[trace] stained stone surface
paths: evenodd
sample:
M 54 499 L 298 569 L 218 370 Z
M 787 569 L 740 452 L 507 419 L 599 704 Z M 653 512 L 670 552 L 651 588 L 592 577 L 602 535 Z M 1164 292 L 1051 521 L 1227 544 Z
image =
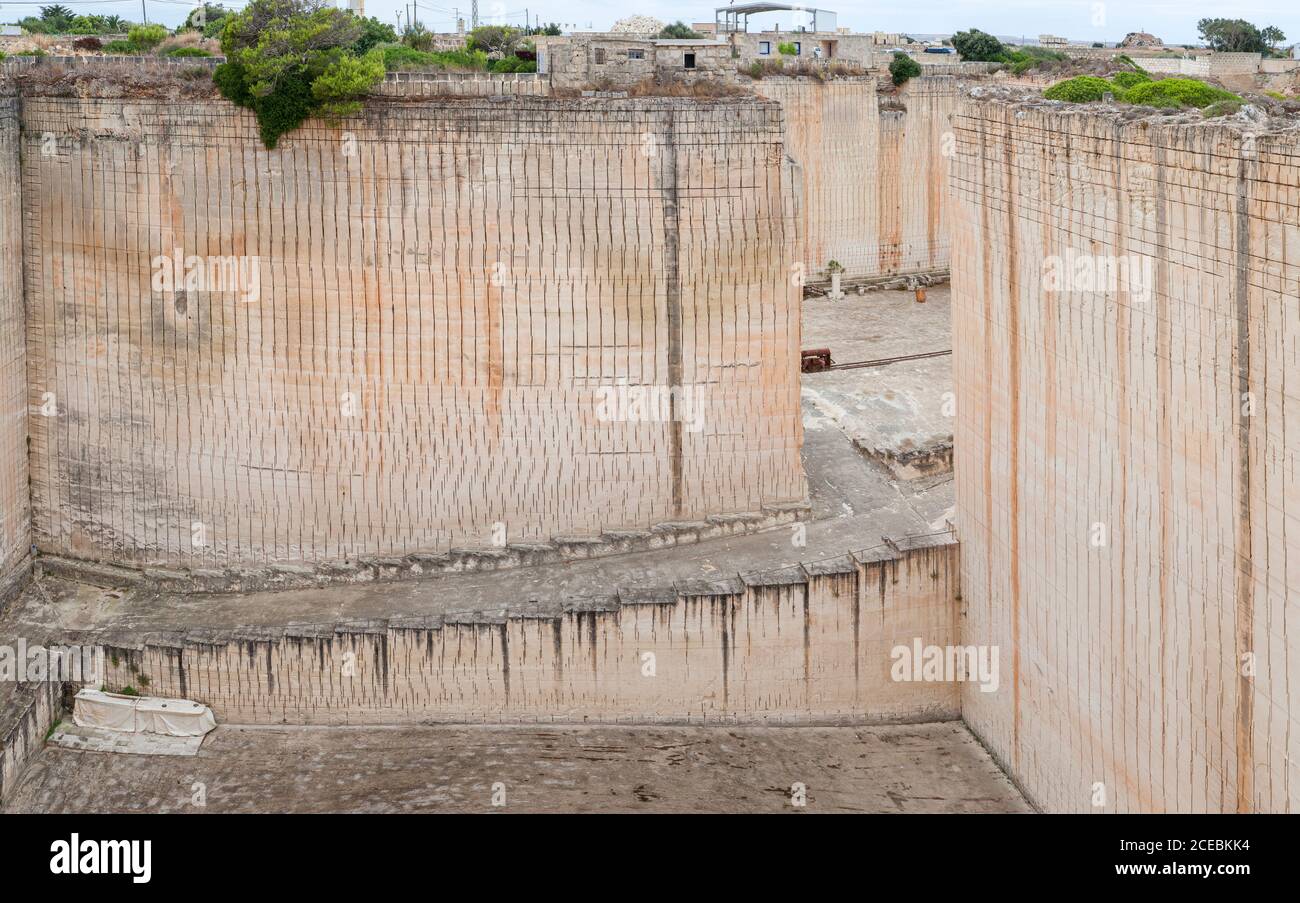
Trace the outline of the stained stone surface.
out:
M 1300 222 L 1300 136 L 1293 122 L 1153 116 L 1088 107 L 971 102 L 957 115 L 953 169 L 953 370 L 958 397 L 956 428 L 957 520 L 962 546 L 963 642 L 998 647 L 1013 666 L 998 693 L 964 692 L 963 716 L 1044 809 L 1052 811 L 1293 812 L 1300 808 L 1300 710 L 1291 694 L 1300 673 L 1300 411 L 1295 400 L 1300 378 Z
M 270 153 L 257 142 L 252 114 L 223 101 L 28 96 L 23 99 L 20 143 L 0 136 L 0 154 L 23 144 L 21 178 L 0 191 L 22 189 L 27 405 L 8 349 L 0 353 L 0 424 L 57 394 L 57 416 L 30 416 L 31 541 L 44 553 L 175 570 L 282 565 L 302 567 L 491 546 L 495 536 L 533 544 L 748 512 L 803 499 L 797 357 L 799 290 L 788 269 L 799 256 L 793 166 L 785 157 L 779 105 L 751 97 L 702 102 L 675 98 L 565 100 L 518 96 L 376 101 L 350 123 L 346 149 L 337 130 L 309 122 Z M 18 311 L 8 281 L 0 285 L 0 336 L 15 336 Z M 665 398 L 670 388 L 689 401 L 643 409 L 627 398 L 633 389 Z M 0 502 L 23 481 L 0 463 Z M 54 136 L 59 153 L 38 153 L 43 135 Z

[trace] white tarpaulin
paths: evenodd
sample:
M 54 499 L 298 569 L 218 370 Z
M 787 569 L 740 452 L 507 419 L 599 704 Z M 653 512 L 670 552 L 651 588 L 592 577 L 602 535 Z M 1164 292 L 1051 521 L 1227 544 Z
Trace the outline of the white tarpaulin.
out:
M 215 719 L 210 709 L 206 706 L 187 700 L 150 698 L 140 698 L 136 711 L 137 730 L 176 737 L 190 737 L 203 736 L 215 727 Z
M 215 718 L 207 706 L 188 700 L 128 696 L 87 689 L 82 689 L 75 698 L 73 721 L 79 726 L 133 733 L 150 733 L 180 737 L 202 737 L 215 727 Z
M 78 726 L 102 728 L 112 730 L 130 732 L 135 732 L 135 706 L 136 698 L 83 689 L 76 695 L 74 707 L 74 721 Z

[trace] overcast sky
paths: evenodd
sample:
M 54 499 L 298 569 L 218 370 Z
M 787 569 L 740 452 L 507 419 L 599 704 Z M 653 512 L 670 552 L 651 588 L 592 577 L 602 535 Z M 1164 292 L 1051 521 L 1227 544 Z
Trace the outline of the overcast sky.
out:
M 860 31 L 948 33 L 973 27 L 1007 36 L 1051 33 L 1079 40 L 1118 40 L 1131 31 L 1149 31 L 1169 43 L 1189 43 L 1197 40 L 1196 20 L 1205 17 L 1243 18 L 1260 26 L 1272 24 L 1284 30 L 1290 42 L 1300 42 L 1300 4 L 1292 0 L 1064 0 L 908 0 L 904 2 L 868 2 L 864 0 L 823 0 L 825 7 L 839 13 L 839 24 Z M 667 21 L 701 22 L 714 20 L 714 2 L 693 3 L 680 0 L 643 0 L 617 4 L 597 0 L 479 0 L 480 21 L 523 25 L 526 10 L 531 19 L 602 30 L 624 15 L 645 14 Z M 470 0 L 419 0 L 419 18 L 435 30 L 452 31 L 455 8 L 468 19 Z M 141 0 L 106 2 L 63 0 L 64 4 L 81 12 L 115 13 L 137 22 L 141 16 Z M 183 20 L 191 4 L 183 0 L 146 0 L 150 20 L 174 25 Z M 390 22 L 407 6 L 400 0 L 366 0 L 366 13 Z M 0 21 L 15 21 L 36 11 L 38 5 L 0 2 Z M 243 0 L 228 5 L 243 6 Z

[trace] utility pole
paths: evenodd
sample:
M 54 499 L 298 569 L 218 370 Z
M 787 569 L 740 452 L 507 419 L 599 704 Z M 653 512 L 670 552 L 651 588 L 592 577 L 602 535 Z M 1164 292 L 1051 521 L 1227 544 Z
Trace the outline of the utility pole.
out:
M 141 0 L 143 25 L 148 23 L 147 14 L 146 0 Z
M 479 19 L 478 0 L 472 0 L 471 13 L 471 18 L 472 28 L 479 28 Z

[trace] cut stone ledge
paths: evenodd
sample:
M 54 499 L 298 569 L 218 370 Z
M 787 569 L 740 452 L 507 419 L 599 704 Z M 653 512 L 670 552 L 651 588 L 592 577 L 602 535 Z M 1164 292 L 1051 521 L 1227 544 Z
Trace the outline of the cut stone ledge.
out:
M 57 556 L 38 556 L 37 566 L 55 575 L 99 585 L 119 587 L 144 583 L 157 592 L 222 594 L 431 578 L 439 575 L 547 564 L 639 551 L 650 551 L 719 537 L 761 532 L 785 525 L 811 513 L 809 500 L 764 504 L 761 510 L 707 516 L 704 520 L 663 522 L 646 529 L 618 529 L 603 531 L 598 535 L 561 535 L 545 541 L 511 543 L 504 547 L 458 547 L 442 552 L 416 552 L 400 557 L 369 557 L 309 563 L 291 561 L 270 563 L 260 567 L 216 568 L 209 566 L 187 570 L 153 567 L 136 570 Z

